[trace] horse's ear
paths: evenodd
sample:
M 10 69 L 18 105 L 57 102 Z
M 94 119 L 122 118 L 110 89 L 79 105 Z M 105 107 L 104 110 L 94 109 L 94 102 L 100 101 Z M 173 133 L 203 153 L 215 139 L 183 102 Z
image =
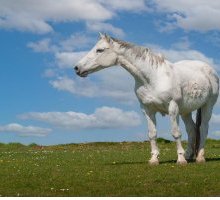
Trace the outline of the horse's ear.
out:
M 105 38 L 107 42 L 111 44 L 112 42 L 113 44 L 113 41 L 111 37 L 105 33 Z
M 100 32 L 99 31 L 99 35 L 100 39 L 102 39 L 106 36 Z
M 105 39 L 108 43 L 112 43 L 113 42 L 111 37 L 106 34 L 107 33 L 101 34 L 103 33 L 99 32 L 100 39 Z

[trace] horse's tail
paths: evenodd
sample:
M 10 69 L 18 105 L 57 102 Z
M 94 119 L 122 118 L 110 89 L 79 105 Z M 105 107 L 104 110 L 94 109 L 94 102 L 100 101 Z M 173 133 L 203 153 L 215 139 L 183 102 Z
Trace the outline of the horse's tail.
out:
M 200 142 L 200 133 L 201 119 L 202 118 L 201 115 L 201 109 L 200 107 L 197 111 L 196 118 L 196 137 L 195 148 L 195 152 L 196 156 L 197 156 L 199 148 Z

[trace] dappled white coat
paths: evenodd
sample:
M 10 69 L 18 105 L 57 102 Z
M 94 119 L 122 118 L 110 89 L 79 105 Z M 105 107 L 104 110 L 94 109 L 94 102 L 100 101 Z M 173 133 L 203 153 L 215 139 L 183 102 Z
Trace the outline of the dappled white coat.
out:
M 219 80 L 217 75 L 213 68 L 206 63 L 199 61 L 184 60 L 176 63 L 172 63 L 166 60 L 160 55 L 153 54 L 149 49 L 118 40 L 101 34 L 101 38 L 89 53 L 79 62 L 75 68 L 77 74 L 84 77 L 93 72 L 115 65 L 120 65 L 126 69 L 135 79 L 135 92 L 148 122 L 149 137 L 151 144 L 152 152 L 152 156 L 150 160 L 150 164 L 158 164 L 158 159 L 159 151 L 156 142 L 156 121 L 155 116 L 156 112 L 169 115 L 171 120 L 171 127 L 172 133 L 177 143 L 178 163 L 182 164 L 186 164 L 185 156 L 185 152 L 181 144 L 181 134 L 179 128 L 179 116 L 180 114 L 186 126 L 189 140 L 186 155 L 187 160 L 193 158 L 195 151 L 196 128 L 191 115 L 192 111 L 196 110 L 201 108 L 202 123 L 200 129 L 201 134 L 199 147 L 196 160 L 199 162 L 204 162 L 204 146 L 208 131 L 208 123 L 210 119 L 213 107 L 218 97 L 219 85 Z

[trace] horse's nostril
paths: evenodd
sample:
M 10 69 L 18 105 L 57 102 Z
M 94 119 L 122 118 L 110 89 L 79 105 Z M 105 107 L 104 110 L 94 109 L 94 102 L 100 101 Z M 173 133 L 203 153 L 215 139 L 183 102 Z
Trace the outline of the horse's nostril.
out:
M 77 71 L 79 70 L 78 66 L 75 66 L 74 70 L 75 68 L 75 71 Z

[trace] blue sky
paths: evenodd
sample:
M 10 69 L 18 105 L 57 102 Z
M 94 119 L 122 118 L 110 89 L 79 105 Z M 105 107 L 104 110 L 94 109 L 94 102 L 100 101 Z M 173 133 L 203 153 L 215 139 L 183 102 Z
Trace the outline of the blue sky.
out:
M 109 1 L 99 0 L 84 0 L 80 1 L 70 0 L 44 0 L 34 1 L 0 0 L 0 65 L 1 69 L 0 78 L 0 90 L 1 94 L 0 109 L 0 142 L 20 142 L 26 144 L 35 142 L 42 145 L 99 141 L 142 141 L 147 139 L 147 127 L 146 122 L 141 112 L 133 91 L 134 83 L 132 77 L 124 70 L 117 66 L 98 72 L 85 79 L 78 78 L 73 71 L 73 66 L 97 41 L 99 31 L 121 39 L 152 48 L 156 52 L 164 54 L 166 58 L 173 62 L 184 59 L 194 59 L 206 61 L 219 72 L 220 54 L 220 25 L 218 20 L 220 16 L 220 5 L 219 1 L 189 0 L 138 0 L 134 1 L 128 0 L 113 0 Z M 214 109 L 210 125 L 209 138 L 220 139 L 220 103 L 219 99 Z M 162 117 L 157 114 L 158 136 L 171 139 L 170 128 L 168 117 Z M 181 121 L 181 128 L 183 135 L 183 140 L 187 138 Z

